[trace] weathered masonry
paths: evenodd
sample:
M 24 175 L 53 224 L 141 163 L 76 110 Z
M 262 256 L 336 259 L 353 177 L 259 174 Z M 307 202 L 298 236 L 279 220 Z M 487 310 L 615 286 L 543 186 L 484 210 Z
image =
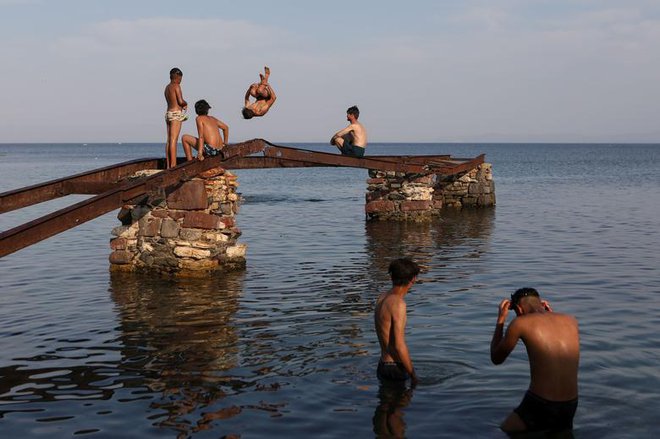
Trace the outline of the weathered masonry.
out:
M 236 242 L 241 233 L 235 223 L 235 216 L 239 211 L 236 176 L 219 167 L 201 173 L 163 196 L 155 194 L 137 204 L 130 204 L 123 206 L 118 215 L 122 225 L 113 229 L 110 244 L 112 251 L 109 258 L 112 271 L 152 270 L 183 275 L 193 275 L 203 272 L 244 267 L 246 245 Z
M 491 206 L 495 204 L 495 189 L 492 174 L 492 166 L 488 163 L 481 163 L 474 168 L 455 175 L 429 174 L 420 174 L 386 171 L 370 170 L 369 175 L 365 209 L 368 219 L 383 220 L 405 220 L 423 221 L 438 215 L 443 208 L 480 207 Z

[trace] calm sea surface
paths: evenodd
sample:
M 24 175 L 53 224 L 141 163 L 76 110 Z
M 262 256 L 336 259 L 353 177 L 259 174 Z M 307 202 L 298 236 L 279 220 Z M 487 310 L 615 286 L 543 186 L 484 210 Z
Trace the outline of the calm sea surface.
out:
M 0 437 L 220 437 L 233 433 L 244 438 L 341 437 L 367 438 L 389 433 L 413 438 L 462 437 L 504 437 L 497 424 L 519 403 L 528 384 L 528 368 L 522 343 L 501 367 L 490 364 L 489 345 L 499 301 L 521 286 L 535 286 L 558 311 L 576 315 L 581 325 L 580 399 L 573 435 L 583 438 L 658 437 L 660 405 L 660 145 L 442 144 L 373 144 L 370 154 L 440 154 L 471 157 L 483 152 L 494 166 L 497 200 L 496 208 L 450 212 L 431 224 L 367 223 L 364 218 L 365 169 L 321 168 L 236 171 L 244 201 L 237 221 L 249 250 L 247 270 L 198 281 L 110 275 L 108 268 L 110 230 L 119 224 L 115 212 L 0 259 Z M 371 318 L 375 297 L 390 285 L 386 271 L 390 259 L 410 255 L 425 268 L 408 298 L 407 341 L 422 383 L 412 391 L 397 394 L 380 388 L 374 373 L 379 352 Z M 163 156 L 162 144 L 55 145 L 0 145 L 0 192 L 136 158 Z M 85 198 L 74 196 L 0 215 L 0 232 Z M 298 145 L 305 148 L 331 151 L 323 145 Z

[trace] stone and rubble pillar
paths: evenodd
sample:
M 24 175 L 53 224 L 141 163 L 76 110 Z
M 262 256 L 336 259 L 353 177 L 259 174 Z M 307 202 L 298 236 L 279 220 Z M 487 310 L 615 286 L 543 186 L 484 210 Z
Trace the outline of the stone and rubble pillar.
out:
M 491 164 L 483 163 L 475 168 L 465 172 L 450 176 L 444 176 L 437 174 L 416 174 L 388 171 L 369 170 L 369 176 L 366 197 L 365 212 L 368 220 L 425 221 L 439 215 L 442 209 L 446 207 L 460 208 L 466 206 L 475 206 L 482 207 L 495 205 L 495 190 Z
M 239 210 L 239 195 L 235 192 L 238 185 L 235 175 L 221 168 L 215 168 L 198 175 L 165 194 L 151 194 L 146 201 L 136 205 L 125 205 L 120 211 L 117 218 L 123 223 L 112 231 L 110 262 L 112 271 L 149 271 L 184 276 L 204 275 L 209 272 L 243 268 L 245 264 L 246 245 L 236 242 L 241 234 L 234 218 Z

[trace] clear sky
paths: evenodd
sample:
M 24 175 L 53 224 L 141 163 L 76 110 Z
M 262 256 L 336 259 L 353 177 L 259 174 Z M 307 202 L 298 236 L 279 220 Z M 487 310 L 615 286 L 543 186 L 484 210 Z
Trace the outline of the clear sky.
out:
M 213 106 L 211 113 L 230 125 L 230 142 L 261 137 L 277 142 L 325 141 L 346 124 L 345 109 L 358 104 L 372 142 L 660 142 L 660 0 L 411 0 L 407 1 L 221 0 L 0 0 L 0 142 L 160 142 L 165 136 L 163 91 L 171 66 L 183 69 L 183 95 L 190 105 L 203 97 Z M 239 113 L 246 87 L 254 81 L 265 64 L 272 68 L 271 82 L 279 98 L 266 117 L 244 121 Z M 195 133 L 194 120 L 184 123 L 183 132 Z

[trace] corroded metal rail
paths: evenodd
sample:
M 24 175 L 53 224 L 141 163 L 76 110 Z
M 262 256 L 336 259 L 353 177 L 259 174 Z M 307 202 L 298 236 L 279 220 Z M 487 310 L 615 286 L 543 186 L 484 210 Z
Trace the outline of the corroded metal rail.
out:
M 92 194 L 97 195 L 90 198 L 6 231 L 0 234 L 0 258 L 88 221 L 127 204 L 131 204 L 153 193 L 168 192 L 184 182 L 207 170 L 218 167 L 230 169 L 248 169 L 290 167 L 351 167 L 410 173 L 453 175 L 474 168 L 484 162 L 484 155 L 469 159 L 460 159 L 445 155 L 403 156 L 369 156 L 358 158 L 275 145 L 263 139 L 255 139 L 241 143 L 227 146 L 223 156 L 210 157 L 202 161 L 186 161 L 171 169 L 138 179 L 127 179 L 140 170 L 161 169 L 165 160 L 156 158 L 135 160 L 7 192 L 0 194 L 0 214 L 71 194 Z M 262 152 L 262 157 L 254 155 Z

